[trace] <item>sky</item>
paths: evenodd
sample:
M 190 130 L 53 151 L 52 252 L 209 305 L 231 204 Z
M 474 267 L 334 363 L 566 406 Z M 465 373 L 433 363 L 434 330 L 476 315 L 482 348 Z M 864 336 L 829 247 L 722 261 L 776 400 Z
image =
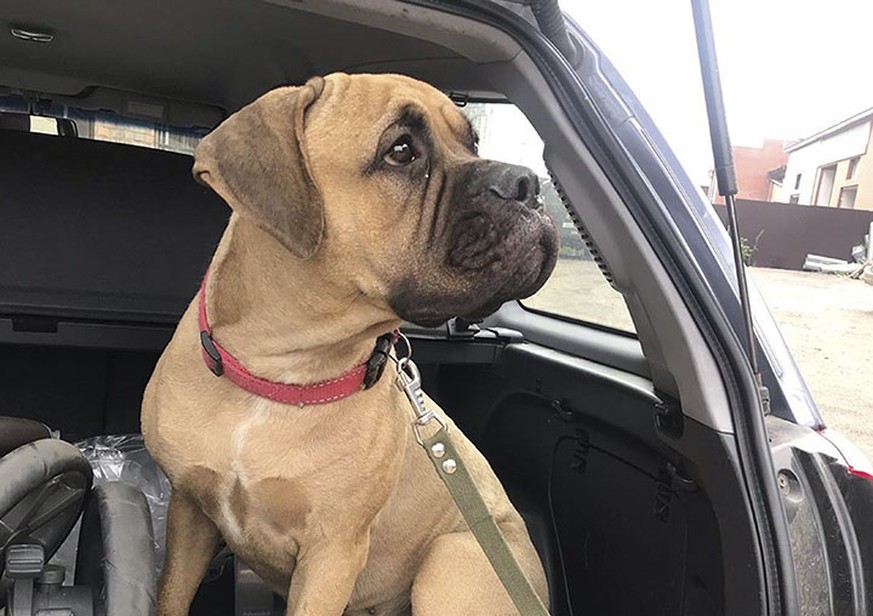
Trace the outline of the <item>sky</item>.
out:
M 873 106 L 873 0 L 710 0 L 728 123 L 734 145 L 759 146 L 765 138 L 792 140 L 806 137 L 830 125 Z M 691 0 L 560 0 L 563 10 L 572 16 L 613 62 L 640 99 L 694 180 L 705 185 L 712 163 L 691 11 Z

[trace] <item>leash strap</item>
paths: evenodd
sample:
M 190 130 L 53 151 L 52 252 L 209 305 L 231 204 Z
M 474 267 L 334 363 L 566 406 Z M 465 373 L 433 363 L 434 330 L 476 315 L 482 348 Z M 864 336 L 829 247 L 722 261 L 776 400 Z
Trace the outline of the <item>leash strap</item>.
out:
M 522 616 L 548 616 L 548 611 L 530 584 L 511 551 L 503 535 L 475 485 L 445 428 L 440 427 L 434 435 L 423 439 L 424 447 L 438 474 L 446 486 L 501 582 Z
M 416 440 L 423 447 L 490 563 L 521 616 L 549 616 L 548 611 L 532 587 L 511 551 L 501 531 L 490 512 L 453 442 L 446 425 L 438 415 L 426 408 L 421 387 L 420 375 L 416 365 L 407 357 L 398 361 L 398 384 L 410 400 L 416 416 L 413 424 Z M 422 429 L 432 422 L 437 423 L 439 427 L 431 436 L 423 436 Z

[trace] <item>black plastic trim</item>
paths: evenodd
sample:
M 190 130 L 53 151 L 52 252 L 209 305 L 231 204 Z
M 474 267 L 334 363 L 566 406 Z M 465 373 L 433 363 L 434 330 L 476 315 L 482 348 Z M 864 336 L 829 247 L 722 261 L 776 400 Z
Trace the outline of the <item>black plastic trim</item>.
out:
M 826 458 L 822 454 L 795 449 L 795 458 L 803 472 L 813 496 L 813 500 L 823 527 L 822 542 L 827 553 L 828 571 L 831 577 L 831 593 L 834 612 L 838 614 L 868 614 L 863 562 L 854 523 Z
M 13 317 L 0 315 L 0 343 L 48 346 L 55 347 L 101 348 L 112 349 L 161 351 L 171 339 L 176 323 L 165 325 L 135 322 L 121 323 L 111 323 L 89 320 L 58 319 L 55 332 L 15 331 Z
M 499 312 L 485 321 L 486 326 L 491 324 L 506 325 L 523 330 L 524 339 L 549 348 L 587 359 L 647 378 L 651 376 L 650 366 L 637 339 L 629 336 L 620 336 L 611 331 L 606 331 L 566 320 L 558 319 L 549 314 L 540 314 L 529 310 L 517 303 L 512 303 L 503 306 Z

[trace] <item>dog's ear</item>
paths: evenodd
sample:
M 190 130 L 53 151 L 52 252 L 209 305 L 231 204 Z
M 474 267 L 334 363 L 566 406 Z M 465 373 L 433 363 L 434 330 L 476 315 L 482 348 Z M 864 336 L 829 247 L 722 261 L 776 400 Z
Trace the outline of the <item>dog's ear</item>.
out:
M 249 218 L 280 241 L 286 248 L 299 258 L 308 259 L 317 251 L 323 235 L 324 217 L 321 196 L 311 177 L 303 143 L 304 112 L 321 94 L 324 88 L 324 79 L 312 78 L 303 87 L 284 87 L 271 91 L 232 115 L 203 139 L 196 149 L 193 173 L 196 179 L 212 188 L 238 213 Z

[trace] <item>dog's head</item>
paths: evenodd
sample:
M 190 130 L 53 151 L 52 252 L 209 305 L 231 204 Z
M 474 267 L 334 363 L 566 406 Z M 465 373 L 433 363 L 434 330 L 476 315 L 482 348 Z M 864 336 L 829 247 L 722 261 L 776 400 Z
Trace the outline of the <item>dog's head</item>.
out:
M 478 158 L 475 136 L 470 123 L 447 97 L 427 84 L 402 76 L 335 74 L 310 80 L 305 86 L 275 89 L 231 116 L 202 141 L 195 155 L 194 175 L 217 191 L 240 216 L 247 217 L 278 240 L 302 266 L 320 268 L 325 276 L 351 281 L 359 291 L 405 320 L 426 325 L 435 325 L 452 316 L 481 317 L 493 312 L 506 300 L 529 296 L 540 288 L 556 264 L 557 234 L 539 199 L 539 180 L 531 169 Z

